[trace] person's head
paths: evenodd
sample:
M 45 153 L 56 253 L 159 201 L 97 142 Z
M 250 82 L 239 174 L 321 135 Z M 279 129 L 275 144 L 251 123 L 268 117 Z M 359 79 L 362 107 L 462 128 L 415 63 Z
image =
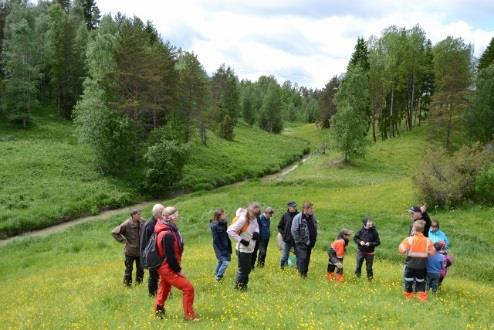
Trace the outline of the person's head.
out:
M 424 231 L 425 225 L 425 221 L 421 220 L 418 220 L 414 222 L 413 227 L 413 232 L 416 233 L 423 233 Z
M 271 218 L 274 213 L 274 209 L 270 207 L 268 207 L 264 210 L 266 211 L 264 212 L 267 218 Z
M 415 221 L 421 219 L 422 219 L 422 212 L 419 206 L 412 206 L 408 211 L 413 221 Z
M 261 214 L 261 207 L 259 203 L 257 202 L 253 202 L 248 206 L 247 211 L 247 216 L 249 220 L 252 220 L 256 218 Z
M 434 219 L 432 219 L 430 229 L 433 232 L 437 232 L 435 231 L 439 230 L 440 226 L 439 225 L 439 221 L 438 221 Z
M 303 213 L 306 215 L 312 215 L 313 213 L 313 203 L 306 201 L 303 205 Z
M 219 208 L 217 209 L 216 209 L 213 215 L 213 220 L 218 221 L 222 220 L 224 217 L 224 210 L 223 208 Z
M 348 229 L 344 228 L 339 233 L 337 237 L 337 239 L 344 239 L 346 243 L 348 242 L 352 233 L 352 231 Z
M 152 215 L 154 218 L 163 216 L 162 215 L 162 214 L 164 207 L 162 204 L 155 204 L 152 209 Z
M 444 250 L 445 246 L 445 242 L 443 240 L 436 242 L 434 245 L 435 249 L 440 252 L 440 251 Z
M 179 214 L 178 210 L 175 206 L 172 206 L 164 208 L 162 214 L 165 221 L 169 221 L 173 223 L 177 223 L 179 218 Z
M 132 209 L 130 213 L 130 215 L 133 221 L 138 221 L 141 217 L 141 211 L 138 209 Z
M 370 229 L 374 227 L 374 222 L 372 218 L 366 216 L 366 217 L 363 218 L 363 224 L 366 229 Z
M 295 201 L 289 201 L 287 204 L 288 208 L 288 212 L 293 213 L 297 211 L 297 205 Z

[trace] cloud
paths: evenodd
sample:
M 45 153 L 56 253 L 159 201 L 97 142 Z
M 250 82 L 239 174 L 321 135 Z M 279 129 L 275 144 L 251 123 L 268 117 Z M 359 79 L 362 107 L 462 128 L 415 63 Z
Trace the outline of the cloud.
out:
M 462 37 L 466 43 L 473 43 L 476 57 L 480 55 L 494 35 L 494 21 L 489 16 L 494 10 L 494 2 L 484 0 L 468 1 L 464 0 L 404 1 L 376 0 L 372 2 L 331 0 L 324 1 L 312 0 L 301 1 L 291 0 L 267 0 L 234 1 L 218 0 L 202 1 L 198 0 L 157 2 L 149 0 L 132 1 L 99 0 L 98 5 L 103 12 L 119 10 L 129 16 L 135 15 L 144 20 L 151 20 L 165 39 L 182 48 L 193 51 L 210 75 L 223 63 L 232 67 L 240 79 L 256 80 L 261 75 L 274 75 L 280 83 L 287 79 L 307 87 L 322 88 L 333 75 L 344 73 L 358 36 L 362 36 L 366 39 L 373 35 L 380 36 L 383 30 L 392 25 L 409 28 L 419 24 L 434 44 L 448 36 Z

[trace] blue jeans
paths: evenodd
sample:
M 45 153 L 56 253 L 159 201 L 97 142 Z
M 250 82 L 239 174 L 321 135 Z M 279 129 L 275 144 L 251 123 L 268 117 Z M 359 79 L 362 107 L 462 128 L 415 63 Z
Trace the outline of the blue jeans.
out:
M 217 279 L 219 279 L 223 278 L 223 276 L 230 262 L 225 260 L 218 260 L 218 262 L 217 266 L 215 270 L 215 275 Z
M 293 244 L 290 242 L 284 242 L 284 247 L 282 255 L 280 262 L 280 267 L 283 268 L 286 266 L 287 266 L 290 250 L 292 250 L 292 248 L 295 252 L 295 245 L 291 245 Z
M 427 289 L 432 289 L 432 292 L 435 293 L 437 292 L 439 286 L 440 278 L 440 273 L 429 273 L 428 271 L 427 276 Z

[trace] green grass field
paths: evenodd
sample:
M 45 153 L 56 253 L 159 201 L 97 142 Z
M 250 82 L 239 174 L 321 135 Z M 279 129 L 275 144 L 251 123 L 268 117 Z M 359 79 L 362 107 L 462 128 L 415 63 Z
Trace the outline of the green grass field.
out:
M 4 123 L 0 124 L 0 181 L 2 187 L 0 191 L 0 239 L 26 231 L 41 228 L 86 214 L 95 214 L 100 210 L 106 208 L 115 208 L 151 198 L 140 193 L 130 180 L 115 178 L 104 176 L 97 170 L 93 153 L 88 147 L 78 144 L 73 125 L 51 114 L 52 108 L 40 108 L 34 116 L 36 125 L 28 130 L 20 130 Z M 236 131 L 235 142 L 226 142 L 209 133 L 209 145 L 203 146 L 198 140 L 192 143 L 191 158 L 184 170 L 184 178 L 180 184 L 181 188 L 190 191 L 207 189 L 248 178 L 275 172 L 287 164 L 301 157 L 309 149 L 306 141 L 286 136 L 275 136 L 258 129 L 252 129 L 240 124 Z
M 155 327 L 213 329 L 223 328 L 242 329 L 270 328 L 274 329 L 379 328 L 449 328 L 484 329 L 492 328 L 492 312 L 494 305 L 493 229 L 492 216 L 494 209 L 478 206 L 448 211 L 430 210 L 432 217 L 438 219 L 452 242 L 450 250 L 455 259 L 441 292 L 426 303 L 406 302 L 401 293 L 402 257 L 398 255 L 397 246 L 408 232 L 410 221 L 406 211 L 416 201 L 410 178 L 420 160 L 420 151 L 426 143 L 423 130 L 419 129 L 398 138 L 372 146 L 366 159 L 344 167 L 335 162 L 340 156 L 332 152 L 314 155 L 304 164 L 281 180 L 256 180 L 187 195 L 165 201 L 165 205 L 177 205 L 181 213 L 180 225 L 185 241 L 183 269 L 196 288 L 195 307 L 202 321 L 191 324 L 182 321 L 181 294 L 175 290 L 167 305 L 167 318 L 156 321 L 153 316 L 153 302 L 144 286 L 127 289 L 122 286 L 123 266 L 122 246 L 113 240 L 110 234 L 111 229 L 126 217 L 125 212 L 108 220 L 86 223 L 49 237 L 20 240 L 0 248 L 0 305 L 4 307 L 0 319 L 4 328 L 151 328 Z M 273 234 L 268 253 L 267 266 L 252 272 L 248 291 L 242 294 L 232 289 L 232 284 L 236 269 L 235 257 L 227 272 L 224 282 L 219 284 L 214 281 L 213 271 L 216 263 L 212 247 L 209 220 L 215 208 L 223 206 L 231 217 L 236 208 L 253 200 L 260 201 L 263 206 L 274 206 L 276 211 L 272 224 Z M 287 201 L 292 199 L 300 202 L 312 200 L 320 223 L 318 241 L 313 253 L 308 278 L 302 281 L 293 269 L 283 272 L 278 269 L 278 254 L 273 233 Z M 343 284 L 328 283 L 325 279 L 327 261 L 326 248 L 343 226 L 357 231 L 363 215 L 373 216 L 383 243 L 377 250 L 374 282 L 358 281 L 353 275 L 356 245 L 350 243 L 344 263 L 347 281 Z M 326 139 L 311 125 L 287 128 L 287 135 L 305 137 L 314 148 Z M 144 211 L 147 217 L 152 205 Z

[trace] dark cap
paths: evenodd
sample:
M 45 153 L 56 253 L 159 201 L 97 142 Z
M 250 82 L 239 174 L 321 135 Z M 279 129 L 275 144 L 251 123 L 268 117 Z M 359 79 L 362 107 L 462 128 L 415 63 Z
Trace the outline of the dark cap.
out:
M 411 207 L 408 211 L 409 213 L 416 212 L 422 213 L 421 208 L 418 206 L 415 206 Z
M 287 204 L 288 207 L 293 207 L 293 208 L 297 207 L 297 205 L 295 201 L 289 201 Z

